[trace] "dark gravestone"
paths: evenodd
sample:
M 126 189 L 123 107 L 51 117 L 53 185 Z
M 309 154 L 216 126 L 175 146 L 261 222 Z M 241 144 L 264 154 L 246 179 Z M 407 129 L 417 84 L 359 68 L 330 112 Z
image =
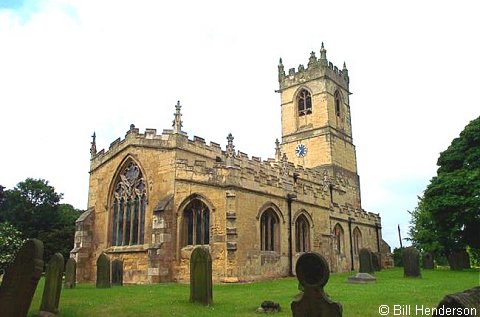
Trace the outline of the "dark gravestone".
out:
M 442 300 L 437 307 L 437 309 L 433 315 L 434 317 L 447 316 L 480 316 L 480 286 L 478 286 L 473 288 L 457 293 L 446 295 Z
M 381 263 L 381 253 L 377 253 L 373 252 L 371 253 L 372 259 L 372 263 L 374 271 L 380 271 L 381 269 L 382 264 Z
M 424 269 L 434 269 L 434 257 L 432 253 L 425 253 L 422 257 L 422 265 Z
M 122 261 L 118 259 L 112 261 L 112 283 L 113 285 L 122 286 L 123 284 L 123 261 Z
M 27 241 L 18 252 L 14 261 L 7 269 L 3 277 L 3 281 L 0 287 L 0 313 L 2 316 L 17 317 L 22 317 L 26 316 L 28 311 L 40 277 L 43 271 L 44 262 L 43 261 L 43 243 L 39 240 L 33 239 Z
M 45 277 L 45 283 L 40 310 L 39 316 L 44 317 L 56 316 L 58 312 L 59 303 L 62 286 L 62 279 L 64 268 L 64 259 L 61 253 L 55 253 L 51 258 L 48 264 Z
M 470 268 L 469 256 L 466 250 L 455 250 L 457 251 L 452 251 L 447 257 L 449 265 L 452 271 L 453 270 L 459 270 L 466 269 Z
M 320 254 L 313 252 L 306 252 L 300 256 L 296 264 L 296 274 L 298 279 L 304 290 L 295 299 L 291 304 L 291 309 L 294 317 L 342 317 L 342 306 L 338 303 L 331 301 L 325 293 L 323 289 L 329 278 L 329 267 L 327 261 Z
M 362 248 L 359 252 L 359 273 L 367 273 L 369 274 L 374 273 L 374 269 L 373 265 L 372 254 L 368 249 Z
M 212 283 L 212 260 L 208 249 L 204 247 L 196 247 L 193 251 L 190 258 L 190 302 L 199 302 L 206 305 L 209 305 L 213 303 Z
M 68 288 L 75 288 L 76 284 L 76 263 L 75 259 L 71 258 L 69 258 L 66 264 L 65 273 L 65 275 L 64 288 L 70 289 Z
M 418 250 L 416 248 L 412 247 L 406 247 L 402 252 L 402 260 L 404 267 L 404 277 L 421 277 L 420 266 L 420 254 Z
M 103 253 L 98 257 L 97 262 L 96 287 L 99 288 L 110 288 L 111 286 L 110 273 L 110 261 L 108 257 Z
M 358 283 L 362 284 L 367 283 L 371 283 L 376 281 L 375 277 L 371 275 L 374 271 L 373 257 L 371 252 L 367 249 L 363 248 L 359 252 L 359 272 L 354 276 L 349 277 L 347 281 L 350 283 Z

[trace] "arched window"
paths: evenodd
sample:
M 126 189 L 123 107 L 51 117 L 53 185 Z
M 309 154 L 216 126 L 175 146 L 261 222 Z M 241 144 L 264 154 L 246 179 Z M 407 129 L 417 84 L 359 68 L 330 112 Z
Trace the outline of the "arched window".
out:
M 210 233 L 209 228 L 210 209 L 202 201 L 198 199 L 193 199 L 185 208 L 183 214 L 183 245 L 204 245 L 209 244 Z
M 354 254 L 357 255 L 359 254 L 359 250 L 362 248 L 361 241 L 362 238 L 361 233 L 358 227 L 356 227 L 353 231 L 353 240 Z
M 131 160 L 123 169 L 119 175 L 114 187 L 113 198 L 113 207 L 111 243 L 113 246 L 132 245 L 144 244 L 144 233 L 145 213 L 147 201 L 145 183 L 144 179 L 139 167 Z
M 339 225 L 341 224 L 336 224 L 334 228 L 335 245 L 336 251 L 338 254 L 342 254 L 344 251 L 344 233 L 343 228 Z
M 296 219 L 295 224 L 295 234 L 296 252 L 306 252 L 310 250 L 310 237 L 309 224 L 307 219 L 305 215 L 301 215 Z
M 279 251 L 279 220 L 277 214 L 270 208 L 263 213 L 260 219 L 260 228 L 261 246 L 261 250 L 268 251 Z
M 339 91 L 335 91 L 334 98 L 335 108 L 335 112 L 337 116 L 341 116 L 341 97 Z
M 301 116 L 305 115 L 313 113 L 312 112 L 312 100 L 311 95 L 306 89 L 302 89 L 298 94 L 297 98 L 298 110 L 298 115 Z

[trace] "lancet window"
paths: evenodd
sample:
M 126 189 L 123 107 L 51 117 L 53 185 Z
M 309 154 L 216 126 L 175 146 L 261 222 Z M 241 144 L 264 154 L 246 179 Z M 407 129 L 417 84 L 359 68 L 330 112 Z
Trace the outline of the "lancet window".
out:
M 310 238 L 309 224 L 307 218 L 302 214 L 296 219 L 295 224 L 295 234 L 296 252 L 306 252 L 310 250 Z
M 198 199 L 194 199 L 185 207 L 184 212 L 183 236 L 184 246 L 189 245 L 204 245 L 209 244 L 210 232 L 210 211 L 208 207 L 202 201 Z
M 144 243 L 145 213 L 147 201 L 145 181 L 138 165 L 131 161 L 126 166 L 120 174 L 115 184 L 113 195 L 113 207 L 111 243 L 114 246 L 137 245 Z
M 336 251 L 338 254 L 342 254 L 344 251 L 344 233 L 343 228 L 339 225 L 341 224 L 336 224 L 336 225 L 334 228 L 334 234 Z
M 279 220 L 275 212 L 270 208 L 263 213 L 260 219 L 260 228 L 261 246 L 261 250 L 268 251 L 279 251 Z

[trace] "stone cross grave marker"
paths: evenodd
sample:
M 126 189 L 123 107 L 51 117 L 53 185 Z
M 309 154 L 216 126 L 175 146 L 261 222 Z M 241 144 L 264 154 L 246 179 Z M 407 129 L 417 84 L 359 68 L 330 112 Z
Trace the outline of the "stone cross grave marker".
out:
M 294 317 L 341 317 L 343 312 L 341 304 L 331 301 L 325 293 L 323 289 L 328 281 L 330 269 L 327 262 L 324 257 L 317 253 L 313 252 L 306 252 L 300 256 L 296 264 L 296 275 L 304 291 L 299 294 L 291 304 L 291 309 Z
M 65 275 L 64 288 L 70 289 L 71 288 L 75 288 L 76 284 L 76 263 L 75 259 L 71 258 L 70 257 L 67 261 L 65 269 Z
M 112 261 L 112 283 L 113 285 L 122 286 L 123 284 L 123 261 L 118 259 Z
M 0 312 L 2 316 L 17 317 L 22 317 L 26 316 L 28 311 L 39 280 L 43 270 L 43 242 L 37 239 L 33 239 L 25 242 L 17 254 L 15 260 L 7 269 L 4 275 L 2 283 L 0 287 Z
M 420 266 L 420 254 L 418 250 L 416 248 L 412 247 L 406 247 L 402 252 L 402 260 L 404 267 L 404 277 L 421 277 Z
M 110 288 L 111 286 L 110 265 L 110 261 L 108 257 L 103 253 L 98 257 L 97 262 L 96 287 L 99 288 Z
M 56 316 L 58 312 L 59 303 L 62 286 L 62 280 L 64 268 L 64 259 L 61 253 L 55 253 L 51 258 L 48 264 L 45 277 L 45 282 L 43 294 L 41 303 L 39 317 Z
M 190 259 L 190 302 L 199 302 L 205 305 L 210 305 L 213 303 L 212 280 L 212 261 L 210 253 L 206 247 L 196 247 L 192 252 Z

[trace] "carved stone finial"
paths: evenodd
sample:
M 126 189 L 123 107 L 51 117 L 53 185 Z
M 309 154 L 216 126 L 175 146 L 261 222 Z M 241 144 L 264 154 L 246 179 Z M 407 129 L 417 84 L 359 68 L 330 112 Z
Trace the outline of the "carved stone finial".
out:
M 131 130 L 135 129 L 135 125 L 132 123 L 130 126 L 130 130 Z
M 226 149 L 226 153 L 227 157 L 226 164 L 227 167 L 234 167 L 235 150 L 235 146 L 233 144 L 234 137 L 233 136 L 230 132 L 227 137 L 228 145 L 227 143 Z
M 280 161 L 281 160 L 281 156 L 280 143 L 278 139 L 278 137 L 275 142 L 275 159 L 276 161 Z
M 327 66 L 328 64 L 326 55 L 327 51 L 324 47 L 323 41 L 322 44 L 320 51 L 320 58 L 322 65 L 323 65 Z
M 92 137 L 91 147 L 90 150 L 91 156 L 97 155 L 95 154 L 97 153 L 96 146 L 96 136 L 95 131 L 91 137 Z
M 343 66 L 342 73 L 343 77 L 347 82 L 348 83 L 349 81 L 348 70 L 346 66 L 346 64 L 344 61 Z
M 278 68 L 278 77 L 279 83 L 285 76 L 284 66 L 282 62 L 282 58 L 280 58 Z
M 177 103 L 175 107 L 176 110 L 174 114 L 174 118 L 172 126 L 173 126 L 173 133 L 181 133 L 181 129 L 183 125 L 183 121 L 181 119 L 182 114 L 181 113 L 181 108 L 180 101 L 177 101 Z
M 314 66 L 317 61 L 317 59 L 314 51 L 313 50 L 310 54 L 309 62 L 308 63 L 308 67 Z

